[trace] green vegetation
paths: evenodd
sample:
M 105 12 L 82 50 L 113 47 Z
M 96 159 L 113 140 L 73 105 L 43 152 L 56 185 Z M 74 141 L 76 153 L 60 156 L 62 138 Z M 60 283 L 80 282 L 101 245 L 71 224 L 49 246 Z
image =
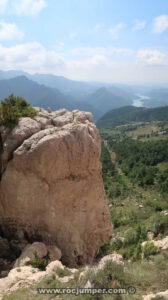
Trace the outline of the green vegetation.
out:
M 25 100 L 21 97 L 15 97 L 12 93 L 9 97 L 0 102 L 0 125 L 3 125 L 12 126 L 18 123 L 20 117 L 29 117 L 33 118 L 35 116 L 36 112 L 34 108 Z
M 56 274 L 60 277 L 63 277 L 72 275 L 71 271 L 69 269 L 65 268 L 63 269 L 59 268 L 56 270 Z
M 142 253 L 143 251 L 143 257 L 148 259 L 151 255 L 153 255 L 157 254 L 158 251 L 156 247 L 153 243 L 154 242 L 147 242 L 143 247 Z
M 100 128 L 110 128 L 114 127 L 131 123 L 143 122 L 166 121 L 167 123 L 168 119 L 168 106 L 164 107 L 154 108 L 145 108 L 139 107 L 128 106 L 120 108 L 114 109 L 108 112 L 97 122 L 97 126 Z
M 34 250 L 34 258 L 32 262 L 31 261 L 31 265 L 35 268 L 37 268 L 41 270 L 41 271 L 45 271 L 47 266 L 49 262 L 50 256 L 48 251 L 47 254 L 47 255 L 41 259 L 39 257 L 36 250 L 35 252 Z
M 130 259 L 134 261 L 140 260 L 142 256 L 142 252 L 141 243 L 147 240 L 147 235 L 148 231 L 152 231 L 155 238 L 160 239 L 168 234 L 168 216 L 164 215 L 164 211 L 168 210 L 168 198 L 167 194 L 168 190 L 168 122 L 164 122 L 136 123 L 128 124 L 123 126 L 100 128 L 102 140 L 102 154 L 101 154 L 104 185 L 108 199 L 111 217 L 114 228 L 113 230 L 114 236 L 107 244 L 102 247 L 98 255 L 100 257 L 115 251 L 123 255 L 124 259 Z
M 164 140 L 142 142 L 138 140 L 134 140 L 127 138 L 122 141 L 117 142 L 109 141 L 109 144 L 113 150 L 116 154 L 118 163 L 121 167 L 121 169 L 125 175 L 129 177 L 133 182 L 138 184 L 138 185 L 143 187 L 147 185 L 153 185 L 157 186 L 158 190 L 163 193 L 168 191 L 168 170 L 161 171 L 157 167 L 157 165 L 163 162 L 168 162 L 168 139 Z

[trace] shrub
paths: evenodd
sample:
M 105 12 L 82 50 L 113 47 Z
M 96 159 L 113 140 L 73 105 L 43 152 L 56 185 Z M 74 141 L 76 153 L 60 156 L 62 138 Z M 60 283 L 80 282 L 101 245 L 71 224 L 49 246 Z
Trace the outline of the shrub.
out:
M 157 254 L 158 250 L 157 252 L 157 247 L 152 243 L 154 242 L 147 242 L 143 247 L 142 251 L 143 253 L 144 258 L 147 258 L 148 260 L 149 256 Z
M 18 123 L 20 117 L 34 117 L 36 113 L 35 109 L 24 99 L 21 97 L 15 97 L 12 93 L 9 97 L 4 99 L 0 104 L 0 125 L 5 125 L 10 126 L 14 125 Z
M 63 277 L 72 275 L 71 271 L 66 268 L 63 269 L 59 268 L 56 270 L 56 274 L 60 277 Z
M 82 285 L 87 284 L 85 283 L 89 280 L 90 281 L 93 288 L 105 288 L 103 287 L 110 288 L 119 288 L 124 286 L 125 287 L 129 286 L 131 284 L 130 279 L 129 273 L 124 270 L 123 266 L 117 264 L 111 261 L 107 261 L 105 264 L 104 268 L 99 270 L 100 271 L 94 272 L 93 270 L 89 270 L 86 274 L 84 278 L 82 280 Z
M 141 244 L 140 241 L 134 249 L 133 258 L 133 260 L 137 260 L 141 258 L 141 254 L 142 252 L 141 248 Z
M 48 251 L 46 256 L 41 259 L 39 257 L 36 250 L 35 252 L 34 250 L 34 258 L 32 262 L 31 261 L 31 265 L 35 268 L 37 268 L 43 271 L 45 271 L 48 264 L 50 258 L 49 253 L 49 251 Z
M 158 215 L 155 219 L 154 222 L 155 229 L 154 231 L 156 236 L 160 234 L 166 234 L 168 230 L 168 227 L 167 216 L 162 216 Z

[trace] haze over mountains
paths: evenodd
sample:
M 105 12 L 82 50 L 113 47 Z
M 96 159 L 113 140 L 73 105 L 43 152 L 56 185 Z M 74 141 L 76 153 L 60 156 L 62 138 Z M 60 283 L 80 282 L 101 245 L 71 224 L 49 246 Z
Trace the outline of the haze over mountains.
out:
M 50 88 L 44 85 L 41 85 L 31 80 L 24 76 L 15 77 L 15 78 L 0 80 L 0 98 L 2 99 L 6 97 L 13 92 L 17 96 L 22 96 L 27 100 L 34 106 L 42 107 L 47 109 L 49 106 L 52 110 L 56 110 L 62 108 L 66 108 L 72 110 L 77 108 L 81 110 L 88 111 L 92 112 L 95 118 L 95 120 L 101 116 L 100 112 L 98 110 L 87 103 L 80 102 L 76 102 L 71 96 L 67 96 L 63 94 L 57 89 Z
M 64 107 L 70 110 L 78 109 L 92 112 L 95 122 L 104 115 L 104 114 L 112 109 L 130 105 L 151 107 L 155 107 L 168 105 L 168 88 L 156 88 L 137 86 L 132 86 L 95 82 L 84 82 L 71 80 L 64 77 L 52 75 L 53 74 L 36 74 L 32 75 L 21 71 L 0 71 L 0 100 L 12 93 L 26 98 L 32 105 L 47 108 L 49 107 L 54 110 L 59 109 Z

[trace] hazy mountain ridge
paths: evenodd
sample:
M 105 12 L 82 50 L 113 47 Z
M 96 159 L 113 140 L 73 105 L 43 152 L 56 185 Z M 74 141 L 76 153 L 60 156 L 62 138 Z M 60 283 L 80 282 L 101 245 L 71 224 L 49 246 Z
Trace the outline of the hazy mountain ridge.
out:
M 103 88 L 98 89 L 96 92 L 89 96 L 88 101 L 91 104 L 96 107 L 102 112 L 104 112 L 104 113 L 108 111 L 112 108 L 116 108 L 130 104 L 130 106 L 132 102 L 129 98 L 129 101 L 120 96 L 117 95 L 112 93 L 109 89 L 103 87 Z
M 31 80 L 24 76 L 21 76 L 13 78 L 0 80 L 0 98 L 1 100 L 6 97 L 13 92 L 17 96 L 21 96 L 25 98 L 29 101 L 31 105 L 45 108 L 46 110 L 49 106 L 53 110 L 64 108 L 71 110 L 78 109 L 86 111 L 90 111 L 94 115 L 95 121 L 102 115 L 98 110 L 87 103 L 75 101 L 72 97 L 63 94 L 57 89 L 50 88 L 45 86 L 46 85 L 41 85 Z
M 103 114 L 111 110 L 125 106 L 132 105 L 137 97 L 140 98 L 140 105 L 147 107 L 156 107 L 168 105 L 168 88 L 156 88 L 140 86 L 133 86 L 118 84 L 113 84 L 101 82 L 86 82 L 71 80 L 62 76 L 58 76 L 50 74 L 34 74 L 32 75 L 25 72 L 12 70 L 13 71 L 0 71 L 0 100 L 12 93 L 25 97 L 32 105 L 47 108 L 49 107 L 54 110 L 65 107 L 70 110 L 77 109 L 91 112 L 94 117 L 94 122 L 101 118 Z
M 41 74 L 37 73 L 32 75 L 23 71 L 18 71 L 12 70 L 10 71 L 0 71 L 0 80 L 5 79 L 9 79 L 20 76 L 25 76 L 29 79 L 34 81 L 40 84 L 43 84 L 48 87 L 59 89 L 61 92 L 66 93 L 76 92 L 85 93 L 90 93 L 96 90 L 98 88 L 90 83 L 72 80 L 64 77 L 62 76 L 58 76 L 51 74 Z
M 95 122 L 97 120 L 107 111 L 114 108 L 126 105 L 131 104 L 131 100 L 126 99 L 114 94 L 107 85 L 106 87 L 98 88 L 99 84 L 94 83 L 93 86 L 83 82 L 79 82 L 70 80 L 63 77 L 59 77 L 52 75 L 31 75 L 23 72 L 17 71 L 10 71 L 6 72 L 0 71 L 0 97 L 1 101 L 4 97 L 7 97 L 11 93 L 24 97 L 34 106 L 40 106 L 44 108 L 48 108 L 49 107 L 54 110 L 65 107 L 70 110 L 74 109 L 78 109 L 82 110 L 89 111 L 93 114 Z M 126 94 L 121 89 L 115 88 L 119 94 Z M 36 82 L 40 81 L 41 83 Z

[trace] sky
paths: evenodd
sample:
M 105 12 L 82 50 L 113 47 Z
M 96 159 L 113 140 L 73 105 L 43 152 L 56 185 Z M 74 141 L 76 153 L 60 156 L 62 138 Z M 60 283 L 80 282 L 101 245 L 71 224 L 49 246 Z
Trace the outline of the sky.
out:
M 168 84 L 168 0 L 0 0 L 0 70 L 22 70 L 31 73 L 49 73 L 77 80 L 91 81 L 100 81 L 118 83 L 150 84 L 161 85 Z

